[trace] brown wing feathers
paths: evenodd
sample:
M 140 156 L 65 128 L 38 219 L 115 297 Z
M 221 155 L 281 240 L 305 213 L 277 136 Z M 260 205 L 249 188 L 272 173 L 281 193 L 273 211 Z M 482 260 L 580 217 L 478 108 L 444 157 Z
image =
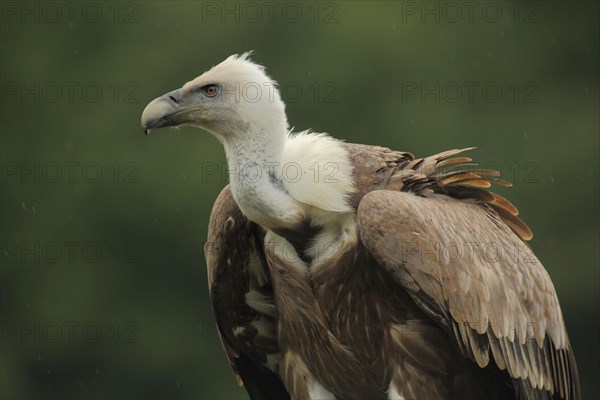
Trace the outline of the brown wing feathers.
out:
M 535 340 L 525 335 L 517 335 L 505 324 L 512 323 L 522 327 L 528 323 L 517 313 L 511 316 L 504 315 L 510 310 L 499 305 L 504 301 L 508 304 L 515 304 L 514 294 L 483 285 L 474 285 L 482 291 L 476 295 L 489 303 L 488 315 L 495 318 L 495 324 L 484 323 L 487 317 L 482 320 L 470 315 L 479 308 L 468 299 L 474 300 L 463 290 L 463 297 L 450 296 L 444 300 L 436 299 L 439 290 L 427 290 L 430 282 L 419 269 L 426 266 L 405 264 L 404 267 L 414 281 L 404 279 L 405 286 L 410 289 L 414 283 L 420 288 L 420 293 L 426 292 L 430 295 L 415 296 L 415 301 L 424 309 L 444 319 L 451 313 L 455 323 L 449 325 L 463 354 L 483 368 L 493 358 L 500 370 L 508 370 L 513 379 L 518 398 L 537 399 L 580 398 L 579 386 L 575 362 L 567 339 L 555 334 L 556 328 L 562 329 L 562 318 L 546 321 L 547 315 L 539 315 L 539 307 L 558 307 L 539 300 L 554 295 L 544 279 L 532 271 L 513 274 L 515 278 L 521 277 L 522 282 L 514 282 L 523 289 L 521 303 L 533 313 L 528 317 L 538 324 L 532 327 Z M 507 199 L 488 190 L 492 185 L 511 186 L 511 184 L 499 178 L 500 173 L 495 170 L 482 168 L 470 158 L 458 155 L 468 149 L 456 149 L 419 159 L 404 155 L 408 160 L 397 167 L 389 179 L 385 189 L 409 192 L 426 197 L 442 194 L 458 199 L 475 202 L 486 206 L 494 220 L 501 220 L 525 242 L 534 236 L 528 226 L 517 217 L 518 209 Z M 456 323 L 456 317 L 460 321 L 480 321 L 478 326 L 470 326 L 465 323 Z M 445 271 L 456 275 L 455 285 L 460 285 L 460 271 Z M 440 276 L 445 285 L 449 285 L 454 281 Z M 544 292 L 536 295 L 531 290 Z M 439 306 L 447 302 L 447 308 Z M 484 275 L 478 279 L 488 280 Z M 489 273 L 483 268 L 480 273 Z M 505 299 L 499 302 L 492 299 Z M 486 290 L 495 292 L 486 294 Z
M 510 182 L 498 178 L 501 173 L 495 170 L 478 168 L 479 164 L 474 162 L 468 157 L 453 157 L 459 154 L 474 148 L 465 148 L 447 151 L 421 159 L 415 159 L 409 163 L 392 178 L 390 183 L 394 186 L 394 179 L 403 181 L 399 186 L 404 191 L 410 191 L 418 194 L 443 193 L 455 198 L 479 200 L 491 207 L 506 224 L 523 240 L 530 240 L 533 236 L 531 229 L 517 217 L 518 209 L 506 199 L 499 195 L 483 189 L 489 188 L 493 184 L 504 186 L 513 186 Z
M 211 216 L 207 241 L 205 249 L 208 271 L 209 291 L 222 345 L 239 383 L 244 385 L 252 400 L 290 399 L 278 375 L 266 367 L 267 355 L 279 352 L 276 336 L 275 319 L 267 313 L 260 313 L 249 306 L 247 295 L 250 290 L 267 292 L 263 297 L 267 301 L 270 297 L 270 284 L 265 270 L 266 266 L 261 258 L 261 233 L 256 225 L 249 222 L 239 209 L 232 196 L 229 186 L 223 189 L 216 201 Z
M 499 371 L 505 371 L 512 379 L 519 399 L 581 399 L 577 371 L 556 296 L 550 280 L 538 260 L 521 251 L 510 253 L 510 249 L 520 245 L 526 247 L 505 225 L 494 227 L 494 221 L 478 205 L 451 201 L 446 197 L 424 195 L 425 199 L 388 190 L 380 190 L 366 195 L 359 207 L 357 222 L 360 228 L 361 239 L 378 263 L 390 271 L 412 296 L 415 303 L 451 333 L 462 353 L 481 367 L 492 365 L 492 358 Z M 504 251 L 496 261 L 485 256 L 485 251 L 478 250 L 452 260 L 432 251 L 432 245 L 450 243 L 464 245 L 471 243 L 495 243 L 504 247 Z M 468 192 L 471 197 L 488 204 L 493 194 L 483 194 L 479 198 Z M 435 186 L 425 181 L 428 190 Z M 502 212 L 510 212 L 501 207 Z M 471 191 L 476 188 L 464 188 Z

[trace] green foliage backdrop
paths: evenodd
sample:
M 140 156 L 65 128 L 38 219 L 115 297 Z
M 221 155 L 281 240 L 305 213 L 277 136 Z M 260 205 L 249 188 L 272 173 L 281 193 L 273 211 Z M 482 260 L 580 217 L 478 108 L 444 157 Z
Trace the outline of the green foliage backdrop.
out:
M 290 124 L 300 130 L 311 128 L 349 141 L 383 145 L 423 156 L 450 148 L 478 146 L 472 154 L 481 164 L 499 168 L 515 187 L 499 191 L 515 202 L 535 233 L 534 247 L 555 282 L 579 365 L 586 398 L 598 398 L 598 208 L 599 200 L 598 3 L 592 1 L 498 2 L 197 2 L 191 1 L 75 2 L 1 1 L 1 148 L 2 170 L 1 211 L 1 397 L 8 399 L 82 398 L 229 399 L 247 396 L 235 384 L 214 330 L 208 297 L 203 248 L 211 205 L 226 181 L 220 173 L 225 156 L 218 141 L 199 129 L 164 130 L 143 137 L 139 124 L 140 114 L 149 100 L 180 86 L 229 55 L 253 49 L 255 60 L 265 65 L 284 90 Z

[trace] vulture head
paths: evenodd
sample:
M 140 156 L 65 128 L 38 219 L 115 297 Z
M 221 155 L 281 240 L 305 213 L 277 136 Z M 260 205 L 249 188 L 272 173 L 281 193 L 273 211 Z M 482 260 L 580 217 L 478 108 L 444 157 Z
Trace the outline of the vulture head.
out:
M 288 135 L 288 126 L 284 105 L 275 82 L 265 73 L 265 68 L 249 60 L 250 53 L 231 56 L 198 77 L 186 83 L 180 88 L 156 98 L 146 106 L 141 118 L 141 124 L 146 135 L 151 129 L 184 125 L 197 126 L 212 133 L 223 145 L 227 156 L 232 195 L 246 217 L 252 221 L 269 227 L 293 225 L 304 216 L 303 209 L 284 188 L 282 173 L 284 152 Z
M 186 83 L 182 87 L 157 98 L 148 104 L 142 114 L 141 125 L 147 135 L 151 129 L 189 125 L 200 127 L 212 133 L 223 142 L 229 142 L 237 135 L 251 134 L 255 132 L 269 132 L 286 133 L 288 128 L 285 113 L 285 107 L 275 82 L 265 72 L 264 68 L 249 59 L 250 52 L 239 55 L 233 55 L 196 78 Z

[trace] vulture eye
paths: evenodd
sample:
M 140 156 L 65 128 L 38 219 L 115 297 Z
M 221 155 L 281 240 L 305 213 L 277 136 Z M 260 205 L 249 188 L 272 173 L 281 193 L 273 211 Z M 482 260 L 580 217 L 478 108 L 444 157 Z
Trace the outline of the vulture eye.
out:
M 204 86 L 203 90 L 208 97 L 214 97 L 218 92 L 218 86 L 215 84 L 209 84 L 205 86 Z

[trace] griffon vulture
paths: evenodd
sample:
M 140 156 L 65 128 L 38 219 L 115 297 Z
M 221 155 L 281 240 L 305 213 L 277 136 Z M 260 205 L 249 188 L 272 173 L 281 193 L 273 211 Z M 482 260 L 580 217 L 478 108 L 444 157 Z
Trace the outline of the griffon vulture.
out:
M 274 81 L 247 54 L 232 56 L 193 80 L 147 104 L 140 121 L 146 134 L 153 128 L 193 125 L 209 131 L 225 146 L 231 183 L 223 189 L 213 206 L 205 248 L 211 301 L 223 347 L 239 383 L 244 385 L 252 399 L 580 399 L 578 372 L 555 290 L 547 272 L 526 244 L 533 232 L 517 217 L 518 210 L 506 199 L 485 189 L 492 184 L 509 185 L 496 171 L 481 169 L 459 150 L 451 150 L 423 158 L 377 146 L 343 143 L 324 134 L 289 132 L 284 104 Z

